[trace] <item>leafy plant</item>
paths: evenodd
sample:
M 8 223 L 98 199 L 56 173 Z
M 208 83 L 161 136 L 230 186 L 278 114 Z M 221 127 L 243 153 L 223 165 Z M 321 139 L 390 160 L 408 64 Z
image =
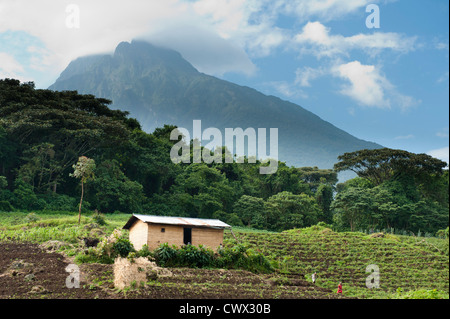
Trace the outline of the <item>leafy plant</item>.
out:
M 243 245 L 238 245 L 231 247 L 218 249 L 218 254 L 214 254 L 212 250 L 201 245 L 197 247 L 193 245 L 185 245 L 179 248 L 174 245 L 170 246 L 166 243 L 159 246 L 154 252 L 155 260 L 159 265 L 167 267 L 184 267 L 207 268 L 212 267 L 238 269 L 245 269 L 253 272 L 262 273 L 272 272 L 274 270 L 272 265 L 266 257 L 261 253 L 248 248 Z
M 134 252 L 135 250 L 132 244 L 129 240 L 127 235 L 119 229 L 115 229 L 110 236 L 103 238 L 94 250 L 94 254 L 100 258 L 106 258 L 109 262 L 113 262 L 115 258 L 119 256 L 123 257 L 127 257 L 130 252 Z
M 37 213 L 31 212 L 33 213 L 30 213 L 25 217 L 25 221 L 29 223 L 35 222 L 40 219 L 39 218 L 36 214 Z
M 97 224 L 101 226 L 103 226 L 107 224 L 106 219 L 105 221 L 105 216 L 97 211 L 96 210 L 92 216 L 93 221 Z

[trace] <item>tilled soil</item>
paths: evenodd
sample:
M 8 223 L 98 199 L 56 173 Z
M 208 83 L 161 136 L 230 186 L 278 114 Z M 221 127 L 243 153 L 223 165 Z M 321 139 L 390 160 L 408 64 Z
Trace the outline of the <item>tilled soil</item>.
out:
M 56 252 L 51 252 L 41 249 L 37 244 L 17 242 L 11 243 L 0 243 L 0 299 L 132 299 L 275 299 L 326 299 L 343 297 L 325 289 L 313 285 L 303 280 L 298 276 L 263 276 L 240 270 L 174 268 L 170 269 L 173 275 L 168 277 L 159 278 L 140 285 L 122 290 L 115 289 L 113 283 L 113 266 L 101 264 L 84 264 L 78 266 L 81 272 L 79 288 L 68 288 L 65 281 L 71 274 L 65 270 L 72 260 Z
M 52 298 L 50 299 L 65 298 L 84 298 L 107 297 L 100 291 L 94 292 L 84 288 L 75 288 L 69 289 L 66 285 L 66 279 L 70 274 L 65 270 L 69 263 L 61 254 L 47 252 L 39 248 L 38 244 L 22 243 L 0 243 L 0 298 L 3 299 L 9 298 L 30 299 Z

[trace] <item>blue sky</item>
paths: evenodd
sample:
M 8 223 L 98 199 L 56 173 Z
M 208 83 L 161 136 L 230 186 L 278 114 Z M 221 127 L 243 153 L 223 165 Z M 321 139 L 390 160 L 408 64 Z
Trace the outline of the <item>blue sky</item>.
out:
M 0 0 L 0 78 L 13 77 L 25 81 L 34 81 L 38 88 L 45 88 L 52 84 L 71 60 L 83 55 L 112 52 L 119 42 L 142 39 L 177 50 L 200 71 L 297 103 L 338 127 L 360 138 L 378 143 L 387 147 L 402 149 L 417 153 L 427 153 L 448 161 L 449 127 L 449 4 L 447 0 L 245 0 L 174 0 L 166 1 L 134 0 L 123 1 L 51 0 Z M 379 10 L 380 28 L 366 27 L 366 18 L 373 12 L 365 12 L 369 4 L 376 4 Z

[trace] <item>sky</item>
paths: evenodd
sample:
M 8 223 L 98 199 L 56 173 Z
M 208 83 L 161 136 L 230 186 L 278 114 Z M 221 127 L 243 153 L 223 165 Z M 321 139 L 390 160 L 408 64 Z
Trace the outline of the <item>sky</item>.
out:
M 120 42 L 138 39 L 176 50 L 200 71 L 298 104 L 336 126 L 359 138 L 377 143 L 390 148 L 406 150 L 415 153 L 425 153 L 449 162 L 449 4 L 446 0 L 160 0 L 0 0 L 0 78 L 14 78 L 24 81 L 34 81 L 37 88 L 44 89 L 51 85 L 70 62 L 78 57 L 92 54 L 111 53 Z

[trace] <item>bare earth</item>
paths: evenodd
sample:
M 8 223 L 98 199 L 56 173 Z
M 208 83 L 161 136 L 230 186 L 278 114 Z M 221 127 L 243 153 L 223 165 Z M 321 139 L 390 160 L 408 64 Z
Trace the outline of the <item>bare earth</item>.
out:
M 0 299 L 323 299 L 344 298 L 335 293 L 315 286 L 298 276 L 258 275 L 245 271 L 237 270 L 176 268 L 170 269 L 174 276 L 155 279 L 148 282 L 144 285 L 122 290 L 115 289 L 113 283 L 113 265 L 87 264 L 79 265 L 81 273 L 81 279 L 80 288 L 66 288 L 66 278 L 70 275 L 65 269 L 71 263 L 70 259 L 59 253 L 45 251 L 36 244 L 15 242 L 13 243 L 0 243 Z

